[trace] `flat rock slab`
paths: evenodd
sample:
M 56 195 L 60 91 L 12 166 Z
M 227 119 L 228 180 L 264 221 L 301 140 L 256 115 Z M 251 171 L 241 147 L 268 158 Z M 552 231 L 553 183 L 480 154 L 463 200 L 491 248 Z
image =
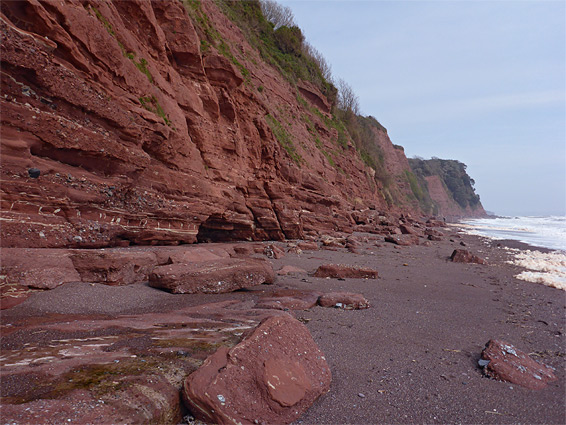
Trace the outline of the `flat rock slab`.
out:
M 462 249 L 457 249 L 453 251 L 453 252 L 450 258 L 453 262 L 463 263 L 480 264 L 486 264 L 485 260 L 474 254 L 466 250 Z
M 479 364 L 483 369 L 484 374 L 489 377 L 497 380 L 509 382 L 530 389 L 537 390 L 545 388 L 549 382 L 555 381 L 557 379 L 554 374 L 554 370 L 550 367 L 537 362 L 521 351 L 512 345 L 500 340 L 489 340 L 481 354 L 481 358 Z
M 149 277 L 149 286 L 167 290 L 173 293 L 222 293 L 234 291 L 238 289 L 251 287 L 265 283 L 273 283 L 275 279 L 274 272 L 270 264 L 266 261 L 255 259 L 226 258 L 213 261 L 185 264 L 174 264 L 156 267 Z
M 316 306 L 321 292 L 313 291 L 305 291 L 289 289 L 283 289 L 273 293 L 269 296 L 261 298 L 256 304 L 256 308 L 286 310 L 306 310 Z
M 331 373 L 323 354 L 315 343 L 306 327 L 289 315 L 281 315 L 264 320 L 254 331 L 241 342 L 232 348 L 222 348 L 208 358 L 202 366 L 184 381 L 183 392 L 183 400 L 194 416 L 209 423 L 250 423 L 288 424 L 298 419 L 319 396 L 329 391 L 331 379 Z
M 318 268 L 314 274 L 315 277 L 327 278 L 325 277 L 334 278 L 364 278 L 375 279 L 378 277 L 378 273 L 375 269 L 343 265 L 331 264 L 326 264 L 318 267 Z
M 19 323 L 2 324 L 0 371 L 2 403 L 2 423 L 19 424 L 52 424 L 73 423 L 90 424 L 179 423 L 181 416 L 180 392 L 184 378 L 198 368 L 206 358 L 220 347 L 231 347 L 241 340 L 243 334 L 252 330 L 266 317 L 286 314 L 280 311 L 252 309 L 252 302 L 225 301 L 161 313 L 153 313 L 112 317 L 55 315 L 23 320 Z
M 278 276 L 279 275 L 300 274 L 305 274 L 308 272 L 307 271 L 301 268 L 291 265 L 286 265 L 276 272 Z
M 348 310 L 361 309 L 365 309 L 370 307 L 370 303 L 362 294 L 346 292 L 334 292 L 321 295 L 318 300 L 318 304 L 323 307 L 331 307 L 340 308 Z
M 75 269 L 70 257 L 71 250 L 53 249 L 32 249 L 10 248 L 2 248 L 0 251 L 0 261 L 1 267 L 2 283 L 14 285 L 19 285 L 30 288 L 41 289 L 52 289 L 64 283 L 81 281 L 81 278 Z
M 71 260 L 76 270 L 79 274 L 83 282 L 93 282 L 102 283 L 110 285 L 127 285 L 147 281 L 150 272 L 158 263 L 157 258 L 155 253 L 147 251 L 127 250 L 102 249 L 98 250 L 78 250 L 71 254 Z

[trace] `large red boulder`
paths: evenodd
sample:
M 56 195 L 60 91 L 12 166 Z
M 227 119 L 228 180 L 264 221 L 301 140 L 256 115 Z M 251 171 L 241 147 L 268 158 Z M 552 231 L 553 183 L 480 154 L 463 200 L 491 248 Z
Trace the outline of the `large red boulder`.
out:
M 325 277 L 334 278 L 367 278 L 376 279 L 378 276 L 378 272 L 375 270 L 370 268 L 366 268 L 344 265 L 330 264 L 326 264 L 318 267 L 318 268 L 314 274 L 315 277 L 327 278 Z
M 539 390 L 546 387 L 548 382 L 554 381 L 557 379 L 552 368 L 543 364 L 538 363 L 523 352 L 519 350 L 512 345 L 499 340 L 489 340 L 482 352 L 479 363 L 483 368 L 484 374 L 489 377 L 502 381 L 506 381 L 531 389 Z
M 231 349 L 223 347 L 207 359 L 199 369 L 187 377 L 183 386 L 183 401 L 196 418 L 211 423 L 228 424 L 244 423 L 248 424 L 257 423 L 288 424 L 298 419 L 312 404 L 321 395 L 329 391 L 331 379 L 331 372 L 323 354 L 313 340 L 307 328 L 298 321 L 287 315 L 267 318 L 249 335 L 241 342 Z
M 474 254 L 466 250 L 462 249 L 455 249 L 450 257 L 453 262 L 465 263 L 482 264 L 486 264 L 485 260 Z
M 167 290 L 173 293 L 223 293 L 267 283 L 273 283 L 275 278 L 274 272 L 270 264 L 266 261 L 255 259 L 224 258 L 219 260 L 187 264 L 173 264 L 155 267 L 149 277 L 149 286 Z

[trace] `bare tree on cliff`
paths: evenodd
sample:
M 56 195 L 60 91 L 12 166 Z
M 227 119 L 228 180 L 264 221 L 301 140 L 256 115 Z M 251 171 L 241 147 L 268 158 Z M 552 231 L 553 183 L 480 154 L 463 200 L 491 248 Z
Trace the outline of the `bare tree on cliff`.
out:
M 358 115 L 360 112 L 359 100 L 357 96 L 352 88 L 347 82 L 340 78 L 337 82 L 338 94 L 337 105 L 339 109 L 349 114 Z
M 332 81 L 331 67 L 322 54 L 313 46 L 309 42 L 304 42 L 303 45 L 304 52 L 314 60 L 318 66 L 324 79 L 328 81 Z
M 265 18 L 274 25 L 274 29 L 277 29 L 283 26 L 291 27 L 295 25 L 294 22 L 294 16 L 290 8 L 279 4 L 273 0 L 260 0 L 260 4 L 262 12 Z

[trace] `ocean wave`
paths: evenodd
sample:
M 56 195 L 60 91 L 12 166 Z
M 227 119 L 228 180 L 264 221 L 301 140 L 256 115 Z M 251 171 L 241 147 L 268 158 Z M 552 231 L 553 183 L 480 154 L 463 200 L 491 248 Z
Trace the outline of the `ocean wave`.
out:
M 465 233 L 482 236 L 497 240 L 508 239 L 515 240 L 535 246 L 566 251 L 566 217 L 562 216 L 550 216 L 548 217 L 502 217 L 487 219 L 476 219 L 464 221 L 462 225 Z

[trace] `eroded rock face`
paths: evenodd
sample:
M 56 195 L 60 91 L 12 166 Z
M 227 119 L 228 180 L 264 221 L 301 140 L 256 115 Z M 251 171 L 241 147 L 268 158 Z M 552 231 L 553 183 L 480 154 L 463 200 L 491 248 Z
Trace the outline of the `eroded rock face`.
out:
M 268 262 L 257 259 L 226 258 L 218 260 L 187 264 L 180 263 L 155 267 L 149 277 L 149 285 L 153 287 L 167 290 L 173 293 L 218 293 L 231 292 L 242 288 L 246 288 L 266 283 L 273 283 L 275 279 L 274 271 Z
M 265 64 L 258 53 L 213 2 L 197 2 L 189 14 L 181 1 L 84 2 L 77 0 L 46 3 L 24 0 L 3 4 L 0 25 L 3 67 L 1 107 L 2 181 L 2 242 L 5 247 L 54 247 L 95 248 L 134 245 L 194 243 L 204 241 L 297 239 L 312 231 L 352 231 L 355 224 L 350 214 L 357 209 L 387 207 L 370 168 L 364 165 L 355 149 L 337 147 L 338 133 L 318 112 L 327 113 L 332 105 L 311 83 L 298 84 L 306 105 L 297 100 L 296 90 L 272 67 Z M 285 122 L 289 113 L 309 118 L 284 127 L 294 144 L 302 166 L 297 165 L 278 141 L 271 126 Z M 229 51 L 230 60 L 209 43 L 201 51 L 201 22 L 193 13 L 202 14 Z M 332 167 L 323 153 L 341 149 Z M 393 148 L 384 129 L 379 142 Z M 400 160 L 396 155 L 386 155 L 388 164 Z M 311 135 L 316 128 L 319 143 Z
M 378 276 L 378 271 L 370 268 L 365 268 L 352 266 L 333 264 L 326 264 L 318 267 L 318 268 L 314 274 L 315 277 L 327 278 L 325 277 L 334 278 L 363 278 L 376 279 Z
M 248 336 L 232 349 L 222 348 L 208 358 L 202 366 L 184 381 L 183 390 L 183 400 L 195 417 L 210 423 L 269 423 L 286 424 L 298 419 L 317 398 L 330 389 L 331 373 L 323 354 L 317 346 L 305 326 L 288 315 L 267 318 Z
M 557 379 L 552 368 L 543 364 L 537 362 L 521 351 L 512 345 L 500 340 L 489 340 L 481 354 L 481 358 L 478 363 L 483 369 L 485 375 L 491 378 L 516 384 L 531 389 L 537 390 L 545 388 L 549 382 L 555 381 Z
M 485 260 L 474 254 L 466 250 L 462 249 L 457 249 L 453 251 L 453 252 L 450 258 L 453 262 L 465 263 L 482 264 L 486 264 Z

